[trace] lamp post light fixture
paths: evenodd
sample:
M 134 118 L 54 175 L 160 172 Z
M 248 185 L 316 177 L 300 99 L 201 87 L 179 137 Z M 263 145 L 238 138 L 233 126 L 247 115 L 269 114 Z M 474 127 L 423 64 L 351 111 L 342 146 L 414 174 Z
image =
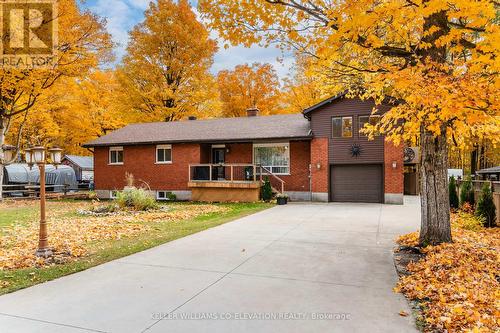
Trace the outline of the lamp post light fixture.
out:
M 9 145 L 3 145 L 2 148 L 3 154 L 3 158 L 1 162 L 0 160 L 0 164 L 7 164 L 13 161 L 17 156 L 16 157 L 17 149 L 15 146 Z
M 46 153 L 48 150 L 50 157 L 50 162 L 56 166 L 61 163 L 62 148 L 53 148 L 47 149 L 44 147 L 38 146 L 25 150 L 27 163 L 31 166 L 35 164 L 38 166 L 40 173 L 39 181 L 40 185 L 40 216 L 39 239 L 38 248 L 36 252 L 36 256 L 46 258 L 50 257 L 53 253 L 48 244 L 48 237 L 46 217 L 46 193 L 45 189 L 46 185 L 45 178 L 45 167 L 49 160 Z

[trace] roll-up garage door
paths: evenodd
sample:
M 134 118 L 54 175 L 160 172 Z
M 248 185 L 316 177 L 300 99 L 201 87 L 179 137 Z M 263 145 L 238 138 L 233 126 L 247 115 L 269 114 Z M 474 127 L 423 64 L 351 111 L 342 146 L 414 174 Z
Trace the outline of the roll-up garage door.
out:
M 332 201 L 345 202 L 368 202 L 383 203 L 383 172 L 382 165 L 376 164 L 358 164 L 356 165 L 332 165 L 331 170 L 330 193 Z

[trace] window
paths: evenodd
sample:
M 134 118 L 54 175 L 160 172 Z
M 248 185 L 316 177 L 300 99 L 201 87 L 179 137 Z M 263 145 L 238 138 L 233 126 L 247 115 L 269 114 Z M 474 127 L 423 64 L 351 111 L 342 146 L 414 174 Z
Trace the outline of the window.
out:
M 123 164 L 123 147 L 111 147 L 109 151 L 109 164 L 119 165 Z
M 359 116 L 358 120 L 359 124 L 358 123 L 360 134 L 361 135 L 366 136 L 366 134 L 361 133 L 361 129 L 363 129 L 365 124 L 368 123 L 371 125 L 375 126 L 380 120 L 380 115 L 374 115 L 370 116 Z M 378 133 L 374 134 L 377 135 L 378 135 Z
M 118 194 L 118 191 L 116 190 L 112 190 L 109 195 L 110 199 L 116 199 Z
M 159 201 L 166 201 L 175 200 L 176 197 L 175 194 L 169 191 L 157 191 L 156 194 L 156 199 Z
M 336 117 L 332 118 L 332 136 L 335 137 L 352 137 L 353 133 L 352 132 L 352 117 L 348 116 L 350 117 Z
M 172 146 L 170 145 L 160 145 L 156 146 L 156 163 L 163 164 L 167 164 L 172 163 Z
M 289 152 L 289 143 L 271 143 L 269 144 L 254 144 L 254 164 L 264 167 L 274 174 L 280 174 L 284 175 L 289 174 L 290 171 L 289 164 L 290 157 Z

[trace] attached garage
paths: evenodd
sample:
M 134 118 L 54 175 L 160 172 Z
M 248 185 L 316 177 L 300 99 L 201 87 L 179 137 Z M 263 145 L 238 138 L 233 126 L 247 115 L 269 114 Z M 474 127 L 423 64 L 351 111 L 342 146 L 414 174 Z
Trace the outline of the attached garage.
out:
M 356 164 L 354 165 L 331 165 L 330 176 L 330 197 L 332 201 L 341 202 L 364 202 L 383 203 L 383 168 L 381 164 Z

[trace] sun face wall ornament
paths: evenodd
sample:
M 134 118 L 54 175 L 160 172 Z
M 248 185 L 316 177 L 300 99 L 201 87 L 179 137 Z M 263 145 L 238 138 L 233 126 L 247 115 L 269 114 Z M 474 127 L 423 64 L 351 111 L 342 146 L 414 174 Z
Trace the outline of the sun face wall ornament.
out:
M 407 163 L 408 163 L 414 160 L 416 156 L 416 155 L 413 149 L 408 147 L 407 146 L 404 150 L 404 162 Z
M 349 151 L 352 157 L 356 157 L 356 158 L 360 156 L 363 150 L 361 146 L 360 145 L 355 143 L 350 147 Z

